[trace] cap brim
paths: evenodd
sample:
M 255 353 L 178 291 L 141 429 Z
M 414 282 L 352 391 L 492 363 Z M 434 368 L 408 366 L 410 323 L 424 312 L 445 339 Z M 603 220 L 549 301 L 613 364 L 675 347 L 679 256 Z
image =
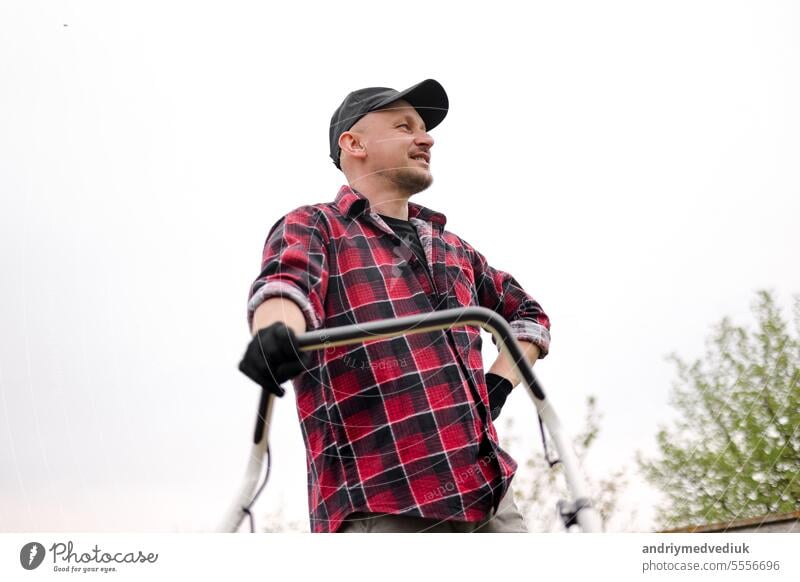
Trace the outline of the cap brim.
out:
M 446 93 L 442 85 L 434 79 L 427 79 L 376 105 L 374 110 L 401 99 L 405 100 L 415 108 L 422 118 L 428 131 L 440 124 L 447 114 L 449 107 L 449 101 Z

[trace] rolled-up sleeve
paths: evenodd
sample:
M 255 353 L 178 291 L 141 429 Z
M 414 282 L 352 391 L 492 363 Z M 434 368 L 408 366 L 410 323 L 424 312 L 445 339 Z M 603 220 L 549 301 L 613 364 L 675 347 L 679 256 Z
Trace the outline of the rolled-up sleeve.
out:
M 314 207 L 304 206 L 292 211 L 277 221 L 270 230 L 263 250 L 261 272 L 251 286 L 248 298 L 247 313 L 248 328 L 251 329 L 255 311 L 263 302 L 272 297 L 281 296 L 293 301 L 302 309 L 308 330 L 318 329 L 324 322 L 324 307 L 328 277 L 327 236 L 323 215 Z
M 512 275 L 489 265 L 485 257 L 472 247 L 468 247 L 473 255 L 473 268 L 477 292 L 480 305 L 496 312 L 508 321 L 516 339 L 532 342 L 539 347 L 539 359 L 544 358 L 549 351 L 550 341 L 550 320 L 538 302 L 526 292 Z M 492 335 L 492 342 L 496 342 Z

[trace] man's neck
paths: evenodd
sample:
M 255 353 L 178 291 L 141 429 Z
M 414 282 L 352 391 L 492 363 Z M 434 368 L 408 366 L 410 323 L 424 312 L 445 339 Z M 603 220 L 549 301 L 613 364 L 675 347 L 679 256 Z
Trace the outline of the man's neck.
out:
M 402 220 L 408 220 L 408 203 L 409 195 L 393 190 L 370 188 L 365 189 L 361 187 L 352 189 L 356 190 L 369 200 L 370 208 L 372 212 Z

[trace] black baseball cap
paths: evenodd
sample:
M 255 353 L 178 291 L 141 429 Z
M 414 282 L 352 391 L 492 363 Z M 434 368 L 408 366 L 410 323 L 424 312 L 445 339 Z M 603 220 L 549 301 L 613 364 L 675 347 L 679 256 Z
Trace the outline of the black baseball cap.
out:
M 339 136 L 350 129 L 360 119 L 367 114 L 400 99 L 404 99 L 414 107 L 425 122 L 426 128 L 429 131 L 439 124 L 445 117 L 448 111 L 449 103 L 447 95 L 441 84 L 433 79 L 427 79 L 403 91 L 382 87 L 369 87 L 350 92 L 333 114 L 329 130 L 330 148 L 330 155 L 335 166 L 340 169 L 340 149 L 338 145 Z

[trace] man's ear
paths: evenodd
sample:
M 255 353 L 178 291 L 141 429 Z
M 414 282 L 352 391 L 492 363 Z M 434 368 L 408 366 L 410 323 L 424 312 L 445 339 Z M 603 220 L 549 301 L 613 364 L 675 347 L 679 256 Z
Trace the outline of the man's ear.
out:
M 363 158 L 366 157 L 366 149 L 361 136 L 354 132 L 347 131 L 342 133 L 339 137 L 338 143 L 339 147 L 342 152 L 347 151 L 349 155 L 359 158 Z

